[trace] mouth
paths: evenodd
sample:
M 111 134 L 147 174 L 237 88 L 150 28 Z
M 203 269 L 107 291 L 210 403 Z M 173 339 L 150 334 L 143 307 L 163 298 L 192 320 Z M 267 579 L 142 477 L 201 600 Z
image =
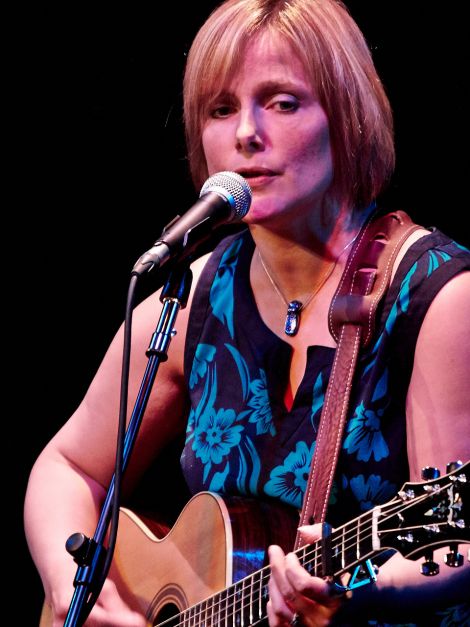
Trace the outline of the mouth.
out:
M 246 179 L 251 179 L 255 178 L 276 176 L 278 173 L 272 170 L 265 168 L 242 168 L 235 171 Z
M 248 181 L 251 188 L 263 186 L 270 183 L 279 173 L 274 171 L 267 168 L 242 168 L 235 171 L 240 175 Z

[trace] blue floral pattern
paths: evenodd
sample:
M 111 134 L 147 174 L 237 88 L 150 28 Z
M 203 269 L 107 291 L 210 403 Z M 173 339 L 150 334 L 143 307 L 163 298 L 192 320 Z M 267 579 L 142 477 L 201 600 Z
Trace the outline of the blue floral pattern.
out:
M 383 410 L 366 410 L 362 401 L 356 409 L 352 420 L 350 420 L 347 429 L 348 434 L 344 441 L 343 448 L 350 454 L 357 453 L 357 459 L 361 461 L 368 461 L 373 454 L 375 460 L 379 461 L 383 458 L 388 456 L 389 450 L 387 445 L 380 430 L 381 421 L 380 419 L 383 414 Z
M 190 375 L 189 384 L 190 389 L 193 389 L 200 379 L 206 376 L 208 364 L 215 358 L 216 348 L 209 344 L 199 344 L 197 347 Z
M 347 434 L 342 447 L 350 454 L 356 453 L 356 458 L 360 461 L 368 462 L 372 456 L 377 462 L 385 458 L 389 455 L 389 448 L 383 436 L 381 429 L 381 420 L 389 404 L 390 400 L 388 394 L 388 368 L 385 368 L 376 385 L 371 397 L 370 408 L 366 409 L 363 401 L 357 406 L 352 417 L 349 422 L 346 429 Z
M 193 299 L 185 365 L 190 401 L 185 448 L 180 461 L 191 492 L 211 490 L 219 493 L 270 497 L 297 508 L 301 507 L 335 350 L 321 347 L 308 352 L 306 372 L 291 409 L 287 411 L 283 400 L 288 375 L 289 347 L 267 329 L 259 316 L 249 283 L 249 271 L 254 245 L 249 235 L 245 234 L 221 243 L 208 262 Z M 420 323 L 436 291 L 463 269 L 470 269 L 470 252 L 436 232 L 414 244 L 400 265 L 383 306 L 372 343 L 359 357 L 338 465 L 328 508 L 328 522 L 336 527 L 374 506 L 389 501 L 408 477 L 405 410 L 406 391 L 413 364 L 413 355 Z M 468 605 L 441 615 L 443 627 L 453 627 L 453 621 L 468 620 Z
M 377 475 L 371 475 L 365 478 L 363 474 L 350 479 L 350 486 L 354 495 L 359 503 L 361 511 L 366 511 L 374 507 L 391 499 L 397 490 L 397 486 L 393 484 Z
M 233 447 L 239 444 L 241 436 L 239 432 L 243 431 L 243 426 L 234 424 L 236 419 L 236 413 L 231 409 L 221 409 L 217 411 L 211 407 L 208 412 L 202 414 L 199 419 L 194 431 L 194 438 L 192 447 L 198 457 L 206 467 L 205 473 L 206 477 L 212 463 L 219 465 Z
M 315 441 L 310 448 L 305 442 L 301 441 L 296 444 L 295 451 L 290 452 L 285 459 L 282 465 L 275 467 L 271 472 L 269 481 L 264 485 L 264 491 L 268 496 L 275 497 L 282 497 L 283 501 L 288 503 L 299 509 L 302 504 L 303 495 L 306 487 L 311 461 L 315 446 Z
M 234 242 L 223 255 L 212 286 L 209 297 L 213 315 L 223 323 L 229 331 L 231 339 L 233 339 L 234 333 L 233 313 L 234 309 L 233 280 L 235 270 L 238 260 L 237 254 L 240 249 L 242 240 L 240 239 Z
M 251 381 L 250 386 L 251 395 L 247 404 L 253 410 L 250 415 L 249 422 L 256 424 L 256 433 L 259 434 L 269 433 L 274 436 L 276 432 L 273 419 L 268 393 L 266 374 L 264 370 L 260 368 L 259 373 L 261 378 Z
M 314 446 L 334 351 L 330 352 L 327 362 L 316 364 L 316 351 L 307 361 L 308 386 L 302 385 L 296 401 L 287 415 L 284 404 L 285 368 L 280 375 L 275 364 L 285 364 L 288 357 L 278 337 L 268 334 L 259 317 L 247 280 L 253 249 L 253 240 L 246 234 L 221 243 L 204 270 L 204 291 L 197 290 L 193 300 L 200 305 L 200 318 L 189 329 L 196 339 L 192 355 L 185 364 L 191 401 L 188 418 L 186 446 L 182 456 L 182 463 L 192 490 L 209 489 L 221 492 L 258 495 L 262 493 L 299 507 Z M 407 331 L 406 321 L 415 317 L 414 303 L 427 297 L 427 282 L 439 274 L 439 281 L 443 284 L 469 264 L 469 251 L 437 233 L 430 236 L 428 244 L 412 255 L 390 291 L 394 296 L 385 307 L 370 348 L 361 357 L 351 395 L 351 411 L 347 420 L 329 517 L 332 525 L 344 521 L 344 513 L 357 514 L 373 504 L 391 498 L 394 490 L 406 480 L 406 426 L 403 420 L 405 397 L 395 384 L 403 378 L 402 362 L 393 351 L 393 347 L 416 341 L 416 333 Z M 413 355 L 414 345 L 410 344 L 404 353 Z M 235 319 L 235 302 L 240 313 Z

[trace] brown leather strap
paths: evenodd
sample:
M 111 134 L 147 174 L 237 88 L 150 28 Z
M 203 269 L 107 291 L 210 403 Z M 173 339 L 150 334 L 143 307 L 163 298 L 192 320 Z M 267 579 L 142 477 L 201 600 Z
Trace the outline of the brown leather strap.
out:
M 329 311 L 329 326 L 331 334 L 338 343 L 320 420 L 319 428 L 300 518 L 300 525 L 324 522 L 347 415 L 354 372 L 360 348 L 366 346 L 373 335 L 376 309 L 389 284 L 395 259 L 403 243 L 413 231 L 421 227 L 413 223 L 406 213 L 397 211 L 368 222 L 363 228 L 350 255 Z M 300 548 L 304 543 L 298 532 L 294 548 Z

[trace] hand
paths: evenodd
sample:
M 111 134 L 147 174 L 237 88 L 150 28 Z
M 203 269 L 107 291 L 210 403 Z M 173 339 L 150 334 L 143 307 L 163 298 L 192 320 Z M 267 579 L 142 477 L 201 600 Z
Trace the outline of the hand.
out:
M 96 603 L 85 623 L 85 627 L 145 627 L 149 624 L 142 615 L 134 611 L 124 602 L 119 593 L 114 582 L 108 579 L 105 583 Z M 59 598 L 54 594 L 52 627 L 63 627 L 72 596 L 69 594 Z
M 270 627 L 280 627 L 298 624 L 310 627 L 321 627 L 329 625 L 334 615 L 343 603 L 344 596 L 338 596 L 331 585 L 326 581 L 320 578 L 311 576 L 301 565 L 297 557 L 294 553 L 285 554 L 280 547 L 274 545 L 269 548 L 271 575 L 269 583 L 269 599 L 267 609 Z M 318 540 L 321 536 L 321 525 L 301 527 L 302 536 L 310 543 Z

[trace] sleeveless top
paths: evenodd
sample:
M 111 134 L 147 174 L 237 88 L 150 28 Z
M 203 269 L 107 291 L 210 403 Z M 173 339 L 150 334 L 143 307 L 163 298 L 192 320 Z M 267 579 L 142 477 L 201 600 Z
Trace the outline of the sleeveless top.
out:
M 249 281 L 249 271 L 254 245 L 249 231 L 222 240 L 209 259 L 195 289 L 189 321 L 185 351 L 185 375 L 191 403 L 185 445 L 181 458 L 182 470 L 191 493 L 208 490 L 229 495 L 245 495 L 279 500 L 300 510 L 307 480 L 325 393 L 335 352 L 333 348 L 318 345 L 308 347 L 306 369 L 290 411 L 284 405 L 284 394 L 289 375 L 291 347 L 268 328 L 259 315 Z M 336 527 L 375 506 L 390 500 L 409 477 L 406 441 L 405 400 L 412 370 L 415 347 L 421 324 L 431 302 L 442 287 L 459 272 L 470 268 L 470 251 L 436 230 L 413 243 L 404 256 L 378 313 L 375 337 L 358 360 L 343 441 L 328 509 L 327 521 Z

